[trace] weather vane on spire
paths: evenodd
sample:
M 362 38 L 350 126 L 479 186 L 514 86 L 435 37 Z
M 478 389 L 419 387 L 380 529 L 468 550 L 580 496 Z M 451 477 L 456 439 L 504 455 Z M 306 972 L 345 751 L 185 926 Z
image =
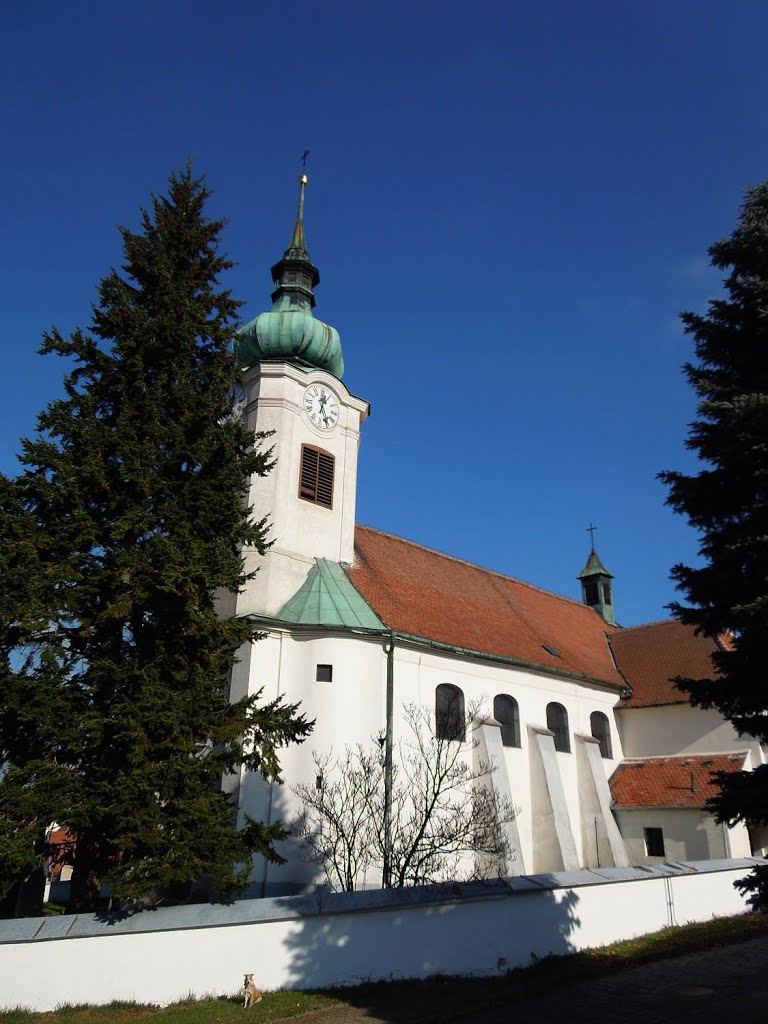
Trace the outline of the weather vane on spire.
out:
M 305 148 L 301 157 L 302 171 L 300 178 L 300 182 L 307 184 L 306 165 L 307 159 L 310 153 L 310 148 Z
M 594 533 L 597 528 L 597 526 L 590 521 L 590 525 L 586 528 L 586 532 L 590 532 L 591 536 L 591 546 L 593 551 L 595 550 L 594 545 Z
M 305 189 L 308 182 L 308 178 L 306 172 L 306 163 L 310 152 L 309 148 L 305 148 L 300 159 L 301 167 L 301 172 L 298 177 L 299 189 L 297 217 L 288 251 L 293 250 L 301 250 L 307 258 L 306 246 L 303 223 Z

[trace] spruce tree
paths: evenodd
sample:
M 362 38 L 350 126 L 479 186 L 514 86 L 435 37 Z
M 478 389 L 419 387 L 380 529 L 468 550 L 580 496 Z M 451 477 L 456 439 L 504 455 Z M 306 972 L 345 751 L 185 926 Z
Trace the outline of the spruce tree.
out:
M 65 378 L 65 395 L 41 412 L 35 437 L 24 442 L 20 477 L 0 485 L 0 613 L 0 757 L 6 768 L 0 784 L 0 858 L 23 874 L 45 853 L 45 828 L 55 819 L 73 834 L 72 910 L 94 909 L 100 885 L 108 881 L 117 900 L 137 899 L 156 887 L 182 893 L 204 875 L 220 897 L 243 890 L 254 851 L 279 861 L 273 845 L 283 834 L 280 825 L 236 821 L 236 811 L 220 784 L 221 777 L 244 766 L 277 779 L 279 747 L 303 739 L 312 727 L 293 705 L 251 697 L 229 703 L 229 675 L 239 647 L 258 639 L 250 622 L 217 614 L 217 595 L 239 591 L 245 583 L 242 547 L 265 551 L 267 523 L 252 520 L 245 502 L 248 478 L 271 468 L 264 437 L 248 432 L 231 411 L 230 396 L 239 372 L 231 349 L 239 304 L 217 280 L 231 264 L 218 249 L 222 221 L 208 219 L 203 211 L 210 192 L 188 169 L 171 176 L 167 196 L 154 196 L 137 232 L 121 228 L 125 264 L 102 279 L 89 333 L 77 329 L 68 339 L 54 329 L 45 335 L 41 352 L 61 355 L 73 363 Z
M 712 678 L 676 680 L 695 706 L 718 709 L 740 733 L 768 744 L 768 430 L 768 184 L 749 189 L 734 233 L 710 247 L 711 264 L 725 273 L 723 297 L 709 301 L 707 314 L 681 313 L 686 331 L 694 336 L 697 361 L 684 367 L 698 398 L 698 414 L 685 444 L 700 458 L 703 467 L 693 476 L 671 471 L 659 475 L 669 489 L 668 503 L 700 532 L 702 566 L 675 565 L 672 575 L 688 603 L 671 605 L 674 613 L 708 637 L 727 637 L 727 642 L 714 654 Z M 732 824 L 743 820 L 758 836 L 768 831 L 768 764 L 752 772 L 723 776 L 721 793 L 712 804 L 719 821 Z M 768 866 L 761 866 L 740 883 L 754 905 L 768 909 Z
M 35 552 L 33 519 L 22 508 L 15 482 L 0 474 L 0 696 L 0 717 L 3 712 L 5 696 L 16 682 L 18 664 L 24 649 L 48 625 L 40 612 L 42 575 L 38 570 Z M 0 782 L 0 916 L 14 913 L 22 903 L 22 882 L 31 882 L 35 893 L 34 904 L 42 902 L 42 869 L 45 852 L 46 806 L 40 806 L 40 799 L 46 797 L 41 786 L 33 793 L 25 793 L 23 788 L 10 785 L 14 768 L 4 763 L 0 771 L 5 780 Z

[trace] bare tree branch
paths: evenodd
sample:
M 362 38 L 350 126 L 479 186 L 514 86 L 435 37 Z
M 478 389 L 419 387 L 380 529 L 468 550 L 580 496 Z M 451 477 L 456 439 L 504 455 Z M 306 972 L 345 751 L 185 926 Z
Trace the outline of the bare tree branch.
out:
M 476 741 L 461 742 L 447 737 L 459 731 L 453 716 L 450 730 L 436 724 L 430 709 L 410 705 L 405 708 L 406 735 L 396 747 L 393 770 L 390 851 L 391 877 L 394 887 L 476 878 L 487 872 L 489 865 L 511 857 L 503 826 L 515 818 L 518 810 L 506 802 L 500 805 L 487 781 L 496 767 L 490 763 L 469 767 Z M 369 750 L 361 745 L 346 748 L 342 757 L 314 755 L 317 774 L 314 785 L 303 783 L 294 788 L 304 807 L 292 831 L 304 840 L 306 857 L 321 866 L 332 889 L 350 891 L 369 881 L 372 873 L 381 878 L 386 842 L 384 831 L 384 759 L 380 744 L 373 742 Z M 479 707 L 469 706 L 461 735 L 469 735 Z

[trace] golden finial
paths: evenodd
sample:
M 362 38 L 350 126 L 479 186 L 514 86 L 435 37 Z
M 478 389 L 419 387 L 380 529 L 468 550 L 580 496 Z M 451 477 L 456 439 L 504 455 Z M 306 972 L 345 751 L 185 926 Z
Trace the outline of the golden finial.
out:
M 297 249 L 306 252 L 306 246 L 303 223 L 305 188 L 308 182 L 308 177 L 306 173 L 306 163 L 310 150 L 305 148 L 301 158 L 302 170 L 298 178 L 299 191 L 297 217 L 288 251 Z

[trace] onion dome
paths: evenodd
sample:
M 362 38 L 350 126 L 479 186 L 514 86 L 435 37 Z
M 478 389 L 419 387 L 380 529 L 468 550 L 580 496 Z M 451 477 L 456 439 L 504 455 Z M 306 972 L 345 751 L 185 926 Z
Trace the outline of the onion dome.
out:
M 244 367 L 265 359 L 292 359 L 324 369 L 341 378 L 344 367 L 340 338 L 335 328 L 314 317 L 312 310 L 315 305 L 313 289 L 319 284 L 320 276 L 316 267 L 312 264 L 306 246 L 303 221 L 304 195 L 308 180 L 305 173 L 299 176 L 299 197 L 297 218 L 289 245 L 282 257 L 270 270 L 275 287 L 271 296 L 273 302 L 272 311 L 262 313 L 238 330 L 237 353 L 239 363 Z

